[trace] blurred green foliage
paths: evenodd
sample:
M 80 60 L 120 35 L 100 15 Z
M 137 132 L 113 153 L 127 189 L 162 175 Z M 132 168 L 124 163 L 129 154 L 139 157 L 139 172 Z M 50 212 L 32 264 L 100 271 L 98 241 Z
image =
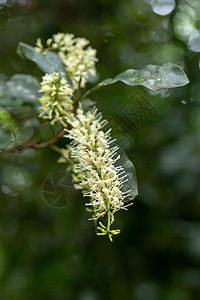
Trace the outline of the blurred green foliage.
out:
M 169 61 L 183 67 L 191 82 L 186 87 L 152 93 L 143 87 L 127 87 L 121 83 L 106 87 L 90 96 L 109 121 L 119 127 L 122 135 L 128 139 L 123 148 L 136 167 L 139 186 L 139 195 L 127 212 L 119 212 L 117 222 L 122 231 L 112 244 L 104 238 L 96 237 L 92 230 L 93 223 L 87 221 L 88 215 L 85 211 L 82 197 L 77 197 L 69 206 L 57 208 L 47 204 L 42 195 L 42 184 L 48 176 L 57 172 L 64 172 L 66 166 L 57 164 L 58 154 L 50 149 L 38 151 L 26 150 L 21 153 L 1 155 L 0 182 L 1 187 L 0 214 L 0 299 L 77 300 L 123 299 L 144 300 L 200 300 L 200 193 L 199 189 L 200 173 L 200 119 L 199 56 L 198 47 L 193 47 L 198 39 L 191 37 L 192 32 L 185 32 L 184 26 L 177 32 L 177 22 L 188 24 L 187 17 L 179 14 L 184 11 L 185 16 L 193 10 L 194 5 L 182 0 L 173 7 L 168 14 L 159 13 L 159 7 L 153 5 L 156 1 L 82 0 L 34 0 L 31 5 L 16 0 L 15 6 L 2 6 L 0 10 L 0 81 L 4 81 L 16 73 L 32 74 L 40 79 L 42 73 L 32 62 L 21 60 L 15 52 L 19 41 L 34 45 L 38 36 L 45 41 L 55 32 L 67 32 L 86 37 L 98 52 L 99 61 L 97 65 L 99 80 L 114 76 L 128 68 L 139 69 L 148 64 L 161 64 Z M 138 119 L 130 109 L 138 97 L 153 107 L 151 111 Z M 198 30 L 198 21 L 196 15 L 191 13 L 190 17 L 195 25 L 194 30 Z M 136 129 L 129 125 L 132 120 L 138 125 Z M 25 132 L 24 139 L 28 138 L 30 133 Z M 180 6 L 187 4 L 186 9 Z M 124 114 L 129 117 L 125 121 Z M 16 109 L 16 116 L 20 118 Z

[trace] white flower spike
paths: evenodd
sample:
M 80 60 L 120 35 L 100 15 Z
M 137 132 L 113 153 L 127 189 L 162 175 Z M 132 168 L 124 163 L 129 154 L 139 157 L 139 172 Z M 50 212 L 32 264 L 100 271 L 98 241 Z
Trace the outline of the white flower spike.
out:
M 95 78 L 96 74 L 95 64 L 98 60 L 96 56 L 96 50 L 89 46 L 89 42 L 87 39 L 78 37 L 77 39 L 73 34 L 66 33 L 66 34 L 62 33 L 58 33 L 53 35 L 50 39 L 47 40 L 47 48 L 45 49 L 58 53 L 65 67 L 67 73 L 69 77 L 72 82 L 75 89 L 77 89 L 80 77 L 82 76 L 81 87 L 85 87 L 85 85 L 88 81 L 90 76 Z M 41 42 L 41 39 L 38 39 L 36 43 L 35 49 L 40 52 L 46 52 Z
M 123 183 L 127 180 L 123 167 L 116 167 L 115 162 L 121 157 L 117 154 L 118 146 L 111 147 L 112 139 L 111 141 L 110 130 L 106 132 L 102 130 L 107 121 L 103 120 L 102 119 L 101 113 L 98 113 L 96 108 L 90 111 L 85 114 L 81 106 L 79 108 L 76 116 L 72 115 L 67 117 L 67 121 L 73 128 L 69 130 L 65 129 L 67 133 L 66 137 L 71 139 L 71 157 L 75 159 L 74 171 L 76 175 L 76 183 L 75 187 L 83 190 L 85 196 L 90 196 L 90 202 L 85 205 L 91 207 L 93 212 L 93 217 L 89 220 L 96 220 L 107 215 L 107 227 L 100 222 L 97 228 L 100 232 L 96 234 L 101 235 L 107 234 L 112 242 L 112 235 L 118 234 L 121 230 L 111 230 L 111 225 L 114 221 L 114 214 L 121 209 L 126 209 L 125 200 L 129 195 L 129 191 L 122 192 Z
M 42 105 L 38 109 L 41 110 L 40 117 L 51 120 L 52 124 L 59 120 L 65 127 L 65 123 L 63 121 L 63 117 L 67 114 L 71 112 L 73 108 L 73 102 L 72 98 L 73 94 L 73 90 L 64 78 L 60 78 L 58 73 L 55 72 L 51 74 L 46 74 L 42 77 L 41 88 L 39 91 L 42 95 L 39 100 Z

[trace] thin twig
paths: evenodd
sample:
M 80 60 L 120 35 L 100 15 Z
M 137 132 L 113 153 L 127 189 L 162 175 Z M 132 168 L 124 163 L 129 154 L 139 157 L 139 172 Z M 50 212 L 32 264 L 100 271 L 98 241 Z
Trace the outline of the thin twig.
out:
M 4 153 L 12 153 L 16 151 L 17 149 L 18 151 L 29 148 L 39 150 L 46 148 L 52 145 L 58 141 L 58 140 L 62 138 L 65 132 L 65 130 L 63 130 L 60 132 L 50 140 L 45 142 L 42 142 L 41 144 L 41 140 L 27 142 L 22 145 L 15 146 L 11 148 L 6 148 L 1 151 Z

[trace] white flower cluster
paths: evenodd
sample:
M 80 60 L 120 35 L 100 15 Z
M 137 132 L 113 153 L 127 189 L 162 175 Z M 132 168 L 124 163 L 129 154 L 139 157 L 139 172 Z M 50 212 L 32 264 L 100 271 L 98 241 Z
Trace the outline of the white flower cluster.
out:
M 81 106 L 77 112 L 76 116 L 70 116 L 66 119 L 73 129 L 67 130 L 66 137 L 72 139 L 71 146 L 71 157 L 75 159 L 74 171 L 78 176 L 78 187 L 85 190 L 88 189 L 88 192 L 84 192 L 84 196 L 89 196 L 91 200 L 86 205 L 92 206 L 93 214 L 93 220 L 95 220 L 106 215 L 108 219 L 107 228 L 100 222 L 101 227 L 96 227 L 102 232 L 98 234 L 108 234 L 110 239 L 112 240 L 112 235 L 119 233 L 119 230 L 111 230 L 110 227 L 114 220 L 114 213 L 120 209 L 126 209 L 127 205 L 124 204 L 124 199 L 129 196 L 130 191 L 122 192 L 123 183 L 127 180 L 124 169 L 120 166 L 116 167 L 115 162 L 121 157 L 116 154 L 118 147 L 111 147 L 112 140 L 110 134 L 111 130 L 109 130 L 105 133 L 102 129 L 107 122 L 106 120 L 102 120 L 101 113 L 97 113 L 97 108 L 90 111 L 85 114 Z
M 82 77 L 81 82 L 81 87 L 85 87 L 86 82 L 87 83 L 90 76 L 95 77 L 96 73 L 95 64 L 98 60 L 96 57 L 96 50 L 89 46 L 89 41 L 84 38 L 77 38 L 72 34 L 57 33 L 53 35 L 50 39 L 47 40 L 47 50 L 53 51 L 57 52 L 66 68 L 66 71 L 73 84 L 76 90 L 81 76 Z M 44 49 L 40 39 L 38 39 L 36 45 L 35 49 L 43 53 Z
M 57 120 L 63 123 L 63 117 L 71 111 L 72 111 L 73 107 L 73 102 L 72 98 L 73 94 L 73 89 L 70 88 L 70 86 L 64 78 L 60 78 L 58 73 L 55 72 L 51 74 L 46 74 L 42 77 L 41 88 L 39 91 L 42 95 L 39 99 L 39 100 L 42 105 L 38 108 L 41 110 L 40 117 L 52 120 L 52 123 L 55 123 Z

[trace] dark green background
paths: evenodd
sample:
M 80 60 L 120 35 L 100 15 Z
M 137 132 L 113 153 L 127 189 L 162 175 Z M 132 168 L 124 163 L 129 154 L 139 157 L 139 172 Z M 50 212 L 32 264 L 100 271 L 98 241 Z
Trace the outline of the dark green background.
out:
M 116 224 L 122 231 L 111 244 L 107 238 L 95 236 L 92 222 L 87 221 L 89 215 L 84 209 L 84 199 L 76 196 L 70 205 L 60 209 L 47 204 L 42 197 L 42 184 L 49 175 L 65 171 L 65 166 L 57 163 L 59 155 L 50 149 L 1 156 L 0 179 L 1 190 L 0 209 L 0 300 L 23 300 L 27 299 L 50 300 L 119 300 L 196 300 L 200 299 L 200 194 L 199 190 L 200 174 L 200 151 L 199 54 L 189 50 L 186 43 L 176 37 L 174 31 L 174 16 L 177 12 L 181 3 L 177 1 L 175 10 L 167 16 L 161 16 L 153 12 L 151 7 L 146 1 L 76 0 L 35 0 L 30 8 L 17 6 L 0 8 L 0 80 L 17 73 L 33 74 L 40 79 L 41 73 L 33 63 L 20 59 L 15 53 L 19 40 L 34 46 L 38 36 L 44 41 L 54 33 L 67 32 L 89 39 L 92 46 L 97 49 L 99 61 L 97 68 L 100 80 L 113 76 L 129 68 L 141 68 L 147 64 L 160 64 L 170 61 L 182 66 L 190 79 L 190 84 L 185 87 L 153 93 L 144 88 L 132 88 L 119 83 L 101 90 L 91 95 L 91 99 L 97 102 L 98 107 L 114 126 L 120 126 L 121 134 L 128 138 L 128 142 L 123 145 L 128 156 L 135 165 L 139 188 L 139 195 L 127 212 L 123 211 L 116 213 Z M 139 119 L 139 130 L 127 125 L 122 116 L 121 111 L 125 104 L 135 100 L 138 96 L 153 106 L 157 113 L 153 116 L 153 111 Z M 126 107 L 130 120 L 134 119 Z M 65 141 L 58 144 L 64 146 Z

